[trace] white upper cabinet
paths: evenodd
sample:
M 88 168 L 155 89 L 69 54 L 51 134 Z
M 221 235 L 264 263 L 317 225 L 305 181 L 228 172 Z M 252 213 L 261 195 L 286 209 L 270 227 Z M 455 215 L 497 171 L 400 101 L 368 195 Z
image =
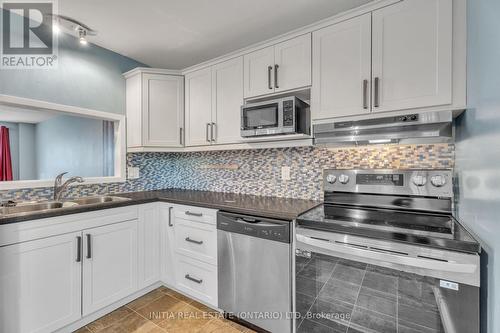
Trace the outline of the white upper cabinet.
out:
M 311 34 L 307 34 L 275 45 L 274 86 L 275 92 L 279 92 L 294 89 L 311 85 Z
M 196 146 L 211 145 L 212 114 L 212 72 L 210 67 L 187 74 L 185 77 L 186 101 L 186 146 Z
M 382 112 L 450 106 L 456 103 L 452 100 L 453 78 L 453 19 L 452 0 L 406 0 L 313 32 L 313 78 L 311 111 L 313 120 L 367 114 L 371 112 Z M 458 90 L 457 101 L 462 93 Z M 458 64 L 457 73 L 461 71 Z
M 143 76 L 144 98 L 143 97 L 144 122 L 143 141 L 146 146 L 164 146 L 169 147 L 182 146 L 184 97 L 184 82 L 183 78 L 179 76 L 165 75 L 146 74 Z
M 184 125 L 184 78 L 179 75 L 172 75 L 147 72 L 137 70 L 126 75 L 127 80 L 126 84 L 127 102 L 127 148 L 156 147 L 183 147 Z
M 241 141 L 240 132 L 240 108 L 243 103 L 243 57 L 239 57 L 190 73 L 186 75 L 186 146 L 201 146 L 215 144 L 224 144 L 237 143 Z
M 366 114 L 370 112 L 371 55 L 371 14 L 369 13 L 313 32 L 313 78 L 312 103 L 313 119 L 320 119 L 353 115 Z
M 269 47 L 244 55 L 244 97 L 247 98 L 277 92 L 299 88 L 311 85 L 311 34 L 306 34 Z
M 0 332 L 14 332 L 33 333 L 52 332 L 81 318 L 81 266 L 82 256 L 78 247 L 81 241 L 81 232 L 77 232 L 21 243 L 0 248 Z
M 241 141 L 240 131 L 241 115 L 240 109 L 243 102 L 243 57 L 238 57 L 213 66 L 212 69 L 212 78 L 213 108 L 215 111 L 213 122 L 214 143 L 220 144 L 235 143 Z
M 246 98 L 270 93 L 274 92 L 274 78 L 273 74 L 274 66 L 274 46 L 272 46 L 244 55 L 244 97 Z
M 406 0 L 397 4 L 380 9 L 373 12 L 373 96 L 374 100 L 373 111 L 387 111 L 452 104 L 452 0 Z

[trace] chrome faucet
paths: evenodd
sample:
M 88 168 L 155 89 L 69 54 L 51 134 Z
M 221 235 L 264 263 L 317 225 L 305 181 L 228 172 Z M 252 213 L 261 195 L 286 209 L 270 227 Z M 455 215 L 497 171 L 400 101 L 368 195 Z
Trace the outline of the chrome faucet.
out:
M 83 178 L 78 176 L 69 178 L 66 182 L 62 183 L 62 179 L 65 174 L 68 172 L 64 172 L 60 174 L 55 178 L 54 189 L 53 188 L 54 193 L 54 198 L 53 196 L 54 201 L 59 201 L 61 198 L 62 194 L 67 187 L 71 184 L 76 182 L 80 183 L 84 182 Z

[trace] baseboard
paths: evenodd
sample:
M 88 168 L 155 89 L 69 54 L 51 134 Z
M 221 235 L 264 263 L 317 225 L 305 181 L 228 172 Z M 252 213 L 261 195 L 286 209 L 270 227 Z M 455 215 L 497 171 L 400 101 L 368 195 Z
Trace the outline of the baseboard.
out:
M 84 317 L 79 320 L 54 332 L 57 333 L 69 333 L 73 332 L 86 325 L 111 312 L 142 296 L 155 289 L 165 284 L 161 282 L 157 282 L 120 300 L 104 308 Z

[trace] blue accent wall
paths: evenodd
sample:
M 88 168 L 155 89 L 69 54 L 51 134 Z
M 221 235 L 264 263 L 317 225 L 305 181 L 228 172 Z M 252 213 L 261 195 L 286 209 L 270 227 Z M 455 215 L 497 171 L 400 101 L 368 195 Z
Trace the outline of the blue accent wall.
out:
M 0 70 L 0 94 L 11 95 L 34 99 L 116 113 L 125 114 L 125 80 L 121 74 L 138 66 L 145 67 L 146 65 L 124 56 L 92 44 L 81 45 L 75 37 L 65 34 L 59 34 L 58 69 L 34 69 L 18 70 L 14 69 Z
M 63 115 L 61 115 L 36 124 L 35 137 L 36 163 L 36 177 L 30 179 L 38 179 L 42 180 L 53 179 L 62 171 L 68 172 L 68 176 L 96 177 L 109 176 L 114 176 L 105 173 L 105 164 L 104 151 L 105 147 L 104 136 L 104 121 L 96 119 Z
M 456 171 L 458 178 L 457 217 L 475 233 L 482 241 L 484 249 L 483 259 L 484 263 L 482 281 L 482 332 L 496 333 L 500 331 L 500 185 L 500 22 L 499 18 L 500 4 L 498 0 L 468 1 L 468 46 L 468 71 L 467 75 L 468 103 L 468 110 L 457 120 Z

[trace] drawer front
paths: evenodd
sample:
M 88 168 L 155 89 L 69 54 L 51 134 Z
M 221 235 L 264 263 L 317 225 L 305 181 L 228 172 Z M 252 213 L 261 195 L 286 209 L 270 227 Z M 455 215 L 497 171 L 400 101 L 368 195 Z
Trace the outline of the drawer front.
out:
M 197 222 L 212 224 L 216 225 L 216 220 L 217 210 L 210 209 L 199 207 L 179 205 L 174 208 L 174 214 L 176 218 L 184 219 L 187 220 Z
M 205 263 L 179 254 L 176 259 L 176 288 L 183 292 L 216 308 L 217 308 L 217 299 L 218 295 L 217 270 L 216 266 Z
M 215 225 L 210 225 L 202 223 L 196 223 L 183 219 L 177 218 L 175 225 L 175 249 L 177 253 L 215 265 L 217 264 L 217 234 Z

